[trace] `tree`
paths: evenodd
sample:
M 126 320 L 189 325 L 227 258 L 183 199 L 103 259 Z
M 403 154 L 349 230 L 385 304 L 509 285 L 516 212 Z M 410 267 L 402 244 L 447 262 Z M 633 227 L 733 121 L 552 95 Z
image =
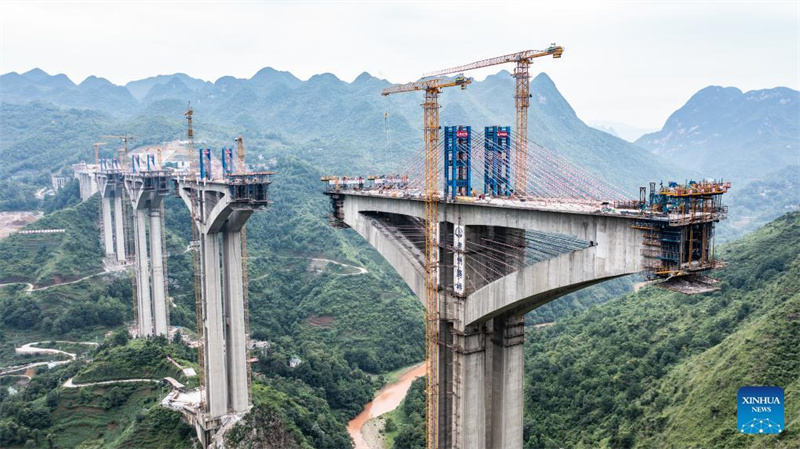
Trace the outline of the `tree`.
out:
M 392 418 L 387 418 L 385 421 L 384 430 L 387 434 L 393 432 L 397 430 L 397 426 Z
M 128 331 L 122 330 L 114 333 L 111 339 L 112 346 L 125 346 L 129 342 L 130 338 Z

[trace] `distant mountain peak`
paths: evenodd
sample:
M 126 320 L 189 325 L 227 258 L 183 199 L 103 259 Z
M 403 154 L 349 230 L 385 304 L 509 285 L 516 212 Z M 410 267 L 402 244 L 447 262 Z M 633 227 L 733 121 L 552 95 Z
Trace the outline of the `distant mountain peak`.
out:
M 282 71 L 269 67 L 264 67 L 257 72 L 249 81 L 258 85 L 265 86 L 272 84 L 283 84 L 289 87 L 294 87 L 303 82 L 300 80 L 291 73 L 287 71 Z
M 251 80 L 265 78 L 272 78 L 276 77 L 285 78 L 291 78 L 299 81 L 291 72 L 278 70 L 272 67 L 267 66 L 261 69 L 255 74 L 250 78 Z
M 84 81 L 79 84 L 79 87 L 92 87 L 109 86 L 118 87 L 105 78 L 94 76 L 96 75 L 89 75 Z
M 35 68 L 29 71 L 22 74 L 25 78 L 33 81 L 38 82 L 45 80 L 51 76 L 43 70 L 39 68 Z
M 682 107 L 671 114 L 660 131 L 642 136 L 636 143 L 652 152 L 669 157 L 687 169 L 702 170 L 705 174 L 737 179 L 742 182 L 756 178 L 795 161 L 799 145 L 798 130 L 800 115 L 796 105 L 800 92 L 784 87 L 749 91 L 745 93 L 735 87 L 715 86 L 706 87 L 695 93 Z
M 374 77 L 366 71 L 364 71 L 356 77 L 352 84 L 363 83 L 368 82 L 374 80 L 378 80 L 378 78 Z
M 553 89 L 557 91 L 554 81 L 544 72 L 541 72 L 537 75 L 536 75 L 532 81 L 532 84 L 540 88 L 543 87 L 548 87 Z
M 316 74 L 311 77 L 306 83 L 313 84 L 323 84 L 340 83 L 344 83 L 337 76 L 332 73 L 326 72 L 327 73 Z

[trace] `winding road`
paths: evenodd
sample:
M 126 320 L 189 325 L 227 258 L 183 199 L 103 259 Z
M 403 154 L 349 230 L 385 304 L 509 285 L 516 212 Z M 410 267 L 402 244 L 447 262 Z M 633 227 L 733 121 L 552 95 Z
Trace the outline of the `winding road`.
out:
M 24 375 L 10 374 L 19 371 L 27 371 L 28 369 L 50 364 L 59 365 L 69 363 L 77 359 L 76 354 L 52 348 L 42 348 L 36 347 L 36 345 L 53 342 L 58 343 L 98 346 L 98 343 L 94 342 L 56 341 L 49 341 L 45 342 L 31 342 L 14 349 L 19 354 L 63 354 L 68 356 L 70 360 L 63 360 L 38 362 L 10 367 L 0 371 L 0 376 L 7 375 L 26 377 L 30 380 L 30 376 Z M 79 384 L 74 383 L 73 378 L 69 378 L 62 386 L 66 388 L 76 388 L 99 385 L 106 385 L 122 383 L 137 383 L 146 382 L 157 383 L 162 381 L 159 379 L 123 379 L 103 381 L 91 382 Z
M 41 341 L 37 342 L 32 342 L 22 345 L 21 347 L 15 348 L 15 352 L 19 354 L 63 354 L 68 356 L 70 360 L 58 360 L 39 362 L 21 365 L 17 365 L 0 370 L 0 376 L 20 371 L 27 371 L 28 369 L 51 364 L 59 365 L 68 363 L 76 359 L 76 354 L 52 348 L 40 348 L 35 346 L 44 343 L 50 343 L 51 341 Z M 54 343 L 76 344 L 97 346 L 97 342 L 53 341 Z
M 104 261 L 104 270 L 100 272 L 88 275 L 75 280 L 41 287 L 35 287 L 34 284 L 26 282 L 13 282 L 2 284 L 0 284 L 0 287 L 23 284 L 27 287 L 25 291 L 27 295 L 35 292 L 47 290 L 51 288 L 73 284 L 79 283 L 83 281 L 91 278 L 125 270 L 129 265 L 121 265 L 117 264 L 111 265 Z
M 69 378 L 63 385 L 63 387 L 68 388 L 78 388 L 90 386 L 103 385 L 107 385 L 123 383 L 141 383 L 145 382 L 158 383 L 163 381 L 156 379 L 124 379 L 104 381 L 91 382 L 80 384 L 75 384 L 73 381 L 74 378 Z
M 339 265 L 344 267 L 351 268 L 357 270 L 357 272 L 351 273 L 331 273 L 332 275 L 347 276 L 355 276 L 367 274 L 368 270 L 365 268 L 346 264 L 336 261 L 328 259 L 320 258 L 311 258 L 312 261 L 317 262 L 331 263 Z

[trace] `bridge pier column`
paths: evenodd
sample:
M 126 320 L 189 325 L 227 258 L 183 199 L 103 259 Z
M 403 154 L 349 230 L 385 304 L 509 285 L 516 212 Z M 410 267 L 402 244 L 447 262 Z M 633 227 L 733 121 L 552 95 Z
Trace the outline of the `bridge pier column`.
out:
M 153 294 L 154 328 L 156 335 L 168 336 L 168 321 L 166 291 L 162 250 L 163 240 L 162 231 L 162 218 L 160 208 L 151 207 L 149 211 L 150 219 L 150 238 L 151 272 L 152 290 Z
M 103 228 L 103 239 L 106 258 L 112 258 L 115 254 L 113 236 L 113 228 L 111 208 L 111 197 L 107 195 L 103 195 L 101 201 L 102 206 Z
M 207 409 L 211 417 L 219 417 L 226 414 L 228 408 L 227 393 L 228 387 L 225 345 L 224 317 L 223 313 L 219 240 L 219 233 L 213 232 L 203 234 L 201 239 L 202 269 L 203 276 L 202 287 L 204 293 L 203 304 L 205 309 L 204 320 L 205 331 L 204 336 L 206 380 L 205 378 Z
M 240 231 L 230 231 L 222 233 L 223 269 L 223 281 L 225 302 L 226 328 L 226 352 L 228 371 L 229 399 L 229 406 L 232 412 L 237 413 L 246 411 L 249 406 L 247 363 L 247 341 L 244 308 L 244 300 L 242 262 L 242 240 Z
M 153 320 L 148 262 L 147 247 L 147 241 L 146 218 L 143 210 L 134 210 L 134 219 L 135 225 L 134 230 L 137 244 L 136 246 L 137 268 L 138 274 L 137 303 L 139 310 L 139 315 L 141 319 L 139 323 L 139 335 L 145 337 L 153 334 Z
M 487 363 L 491 364 L 491 378 L 486 381 L 487 395 L 491 397 L 491 411 L 486 415 L 491 422 L 490 429 L 489 448 L 521 449 L 523 444 L 523 413 L 524 315 L 502 315 L 491 320 L 491 338 L 487 339 Z
M 466 331 L 464 338 L 463 367 L 461 372 L 463 388 L 462 413 L 463 449 L 481 449 L 486 448 L 487 406 L 485 394 L 486 369 L 485 356 L 485 345 L 486 335 L 482 328 L 470 326 Z
M 114 218 L 117 260 L 120 262 L 126 262 L 124 227 L 123 222 L 124 218 L 123 214 L 122 193 L 119 188 L 115 191 L 114 200 Z
M 81 198 L 81 202 L 86 201 L 87 197 L 87 190 L 85 180 L 83 174 L 79 173 L 77 177 L 79 181 L 79 194 Z

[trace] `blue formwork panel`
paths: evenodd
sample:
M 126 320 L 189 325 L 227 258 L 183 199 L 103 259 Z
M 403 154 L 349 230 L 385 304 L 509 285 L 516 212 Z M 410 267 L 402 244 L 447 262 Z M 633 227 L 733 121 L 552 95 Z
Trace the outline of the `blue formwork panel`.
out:
M 510 194 L 511 169 L 510 150 L 510 126 L 492 126 L 490 127 L 485 127 L 485 133 L 484 148 L 485 152 L 484 163 L 484 194 L 495 196 L 506 196 Z
M 445 192 L 445 196 L 453 199 L 457 196 L 472 196 L 471 175 L 471 126 L 451 126 L 445 128 L 445 152 L 444 171 L 445 183 L 444 188 Z

